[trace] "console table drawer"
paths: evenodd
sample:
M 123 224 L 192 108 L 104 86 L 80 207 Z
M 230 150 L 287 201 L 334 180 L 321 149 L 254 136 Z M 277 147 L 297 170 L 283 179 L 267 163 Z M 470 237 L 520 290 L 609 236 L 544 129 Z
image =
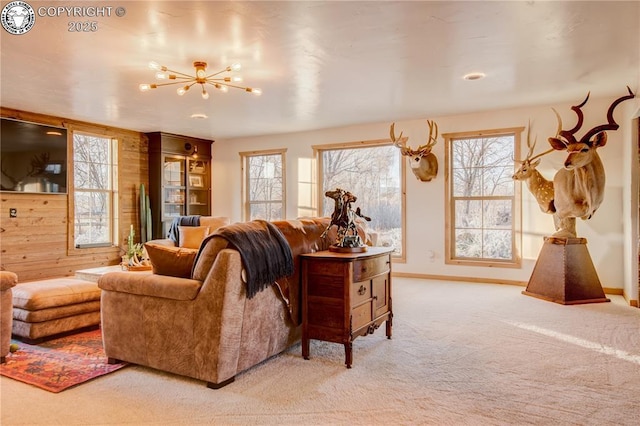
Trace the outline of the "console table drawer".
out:
M 371 303 L 365 303 L 361 305 L 356 307 L 352 311 L 352 332 L 357 330 L 371 322 Z
M 358 282 L 352 283 L 351 288 L 351 299 L 354 306 L 359 304 L 366 300 L 371 298 L 371 288 L 370 281 L 364 281 L 362 282 Z
M 372 277 L 389 271 L 389 256 L 382 256 L 373 258 L 354 261 L 354 275 L 353 279 L 355 282 L 364 281 Z

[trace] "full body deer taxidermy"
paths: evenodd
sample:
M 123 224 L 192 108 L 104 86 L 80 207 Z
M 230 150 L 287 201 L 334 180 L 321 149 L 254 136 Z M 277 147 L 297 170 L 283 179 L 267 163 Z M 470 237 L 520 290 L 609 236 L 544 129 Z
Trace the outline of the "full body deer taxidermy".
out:
M 552 149 L 569 152 L 562 169 L 558 170 L 554 178 L 555 197 L 554 202 L 556 210 L 554 217 L 557 232 L 553 236 L 576 237 L 575 218 L 579 217 L 585 220 L 590 219 L 602 203 L 604 197 L 605 179 L 605 172 L 603 164 L 597 152 L 598 148 L 604 146 L 607 141 L 606 130 L 616 130 L 620 127 L 613 118 L 613 112 L 617 105 L 624 101 L 635 97 L 634 93 L 627 87 L 629 94 L 619 98 L 610 105 L 607 115 L 607 123 L 595 127 L 588 131 L 578 140 L 574 134 L 581 128 L 583 120 L 582 108 L 588 100 L 589 94 L 581 104 L 570 108 L 577 114 L 578 120 L 576 125 L 571 130 L 560 130 L 559 136 L 548 138 Z M 561 118 L 556 112 L 560 129 L 562 125 Z
M 412 150 L 411 147 L 406 145 L 406 141 L 402 140 L 402 131 L 398 138 L 395 137 L 394 128 L 395 122 L 390 127 L 390 137 L 396 147 L 400 148 L 402 156 L 408 156 L 411 169 L 418 180 L 423 181 L 430 181 L 437 176 L 438 168 L 438 164 L 437 157 L 431 152 L 433 147 L 437 143 L 438 131 L 438 125 L 433 121 L 427 120 L 429 128 L 429 136 L 426 144 L 419 146 L 416 150 Z M 432 135 L 435 129 L 435 136 Z
M 526 183 L 529 190 L 535 198 L 542 212 L 552 214 L 556 211 L 554 203 L 554 186 L 553 182 L 546 179 L 536 168 L 540 163 L 540 157 L 554 150 L 552 149 L 540 154 L 533 156 L 536 142 L 531 143 L 530 138 L 530 124 L 527 134 L 527 142 L 528 152 L 524 161 L 515 160 L 522 164 L 512 177 L 514 180 L 523 181 Z

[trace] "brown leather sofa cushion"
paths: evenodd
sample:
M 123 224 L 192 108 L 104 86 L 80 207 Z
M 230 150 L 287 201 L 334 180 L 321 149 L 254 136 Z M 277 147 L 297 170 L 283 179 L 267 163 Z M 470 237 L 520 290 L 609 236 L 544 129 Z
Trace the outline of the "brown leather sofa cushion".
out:
M 202 282 L 196 280 L 152 274 L 144 274 L 132 272 L 111 272 L 102 276 L 98 281 L 99 287 L 104 290 L 109 290 L 117 292 L 177 300 L 191 300 L 195 299 L 199 292 Z
M 62 318 L 73 317 L 78 315 L 100 311 L 100 301 L 92 301 L 90 302 L 80 303 L 76 304 L 44 309 L 33 311 L 17 308 L 13 308 L 13 316 L 14 320 L 18 320 L 29 323 L 44 322 Z
M 227 217 L 209 216 L 200 216 L 200 226 L 205 226 L 209 227 L 209 233 L 213 233 L 217 229 L 223 226 L 229 225 L 231 220 Z
M 96 283 L 72 278 L 59 278 L 38 282 L 24 283 L 16 285 L 13 289 L 13 307 L 31 310 L 36 310 L 56 307 L 91 301 L 100 300 L 100 290 Z
M 12 272 L 6 271 L 0 271 L 0 291 L 3 291 L 9 289 L 13 287 L 17 284 L 18 280 L 18 278 L 16 274 Z
M 197 249 L 178 247 L 173 247 L 150 242 L 144 244 L 150 261 L 152 265 L 154 274 L 178 277 L 183 278 L 190 278 L 194 261 L 198 251 Z

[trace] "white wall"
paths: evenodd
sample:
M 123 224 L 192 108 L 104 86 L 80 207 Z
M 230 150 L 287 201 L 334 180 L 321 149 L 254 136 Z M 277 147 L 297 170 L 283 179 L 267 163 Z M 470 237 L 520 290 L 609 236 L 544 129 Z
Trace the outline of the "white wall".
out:
M 527 189 L 523 186 L 523 268 L 497 268 L 445 265 L 444 260 L 444 168 L 444 144 L 441 137 L 434 150 L 440 164 L 440 171 L 437 178 L 430 182 L 418 182 L 407 167 L 406 263 L 393 264 L 395 272 L 522 281 L 528 281 L 544 237 L 554 232 L 552 216 L 541 213 Z M 286 148 L 287 188 L 287 219 L 298 217 L 298 188 L 299 161 L 310 160 L 313 154 L 311 146 L 316 145 L 388 138 L 390 123 L 384 122 L 306 132 L 216 141 L 213 146 L 213 214 L 228 216 L 235 221 L 241 220 L 241 177 L 239 152 L 255 150 Z M 624 288 L 625 262 L 623 256 L 623 185 L 629 178 L 623 175 L 623 156 L 628 155 L 623 148 L 623 127 L 629 127 L 629 120 L 620 120 L 622 107 L 618 106 L 615 116 L 621 126 L 621 131 L 609 132 L 608 144 L 599 151 L 605 165 L 607 180 L 604 204 L 590 221 L 578 220 L 577 228 L 579 236 L 587 238 L 589 250 L 603 287 Z M 537 153 L 548 149 L 547 137 L 555 134 L 557 121 L 549 105 L 454 116 L 428 117 L 437 121 L 441 134 L 445 133 L 525 126 L 532 120 L 532 135 L 538 135 Z M 614 98 L 598 99 L 592 98 L 584 108 L 585 118 L 583 130 L 606 122 L 606 111 Z M 396 122 L 396 133 L 402 130 L 412 146 L 425 142 L 428 130 L 425 119 Z M 562 163 L 566 154 L 555 152 L 544 157 L 539 169 L 549 180 Z M 560 112 L 566 129 L 574 125 L 576 117 L 568 105 L 552 105 Z M 430 251 L 436 254 L 432 260 L 426 255 Z M 522 152 L 526 152 L 524 136 Z
M 623 175 L 629 177 L 623 181 L 623 213 L 624 257 L 625 261 L 624 270 L 624 295 L 627 300 L 639 301 L 638 276 L 638 255 L 639 243 L 638 239 L 639 233 L 638 215 L 639 201 L 639 185 L 638 142 L 640 137 L 638 133 L 638 123 L 640 115 L 640 97 L 636 96 L 632 101 L 628 102 L 624 111 L 625 122 L 630 124 L 622 129 L 623 135 L 624 159 L 622 163 Z M 637 87 L 640 88 L 640 80 Z

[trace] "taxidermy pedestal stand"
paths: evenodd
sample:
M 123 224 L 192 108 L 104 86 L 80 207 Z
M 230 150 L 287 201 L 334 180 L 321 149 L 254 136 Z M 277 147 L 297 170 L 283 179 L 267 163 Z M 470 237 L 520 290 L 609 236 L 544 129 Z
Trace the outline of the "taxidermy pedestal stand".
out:
M 610 300 L 606 298 L 586 245 L 588 241 L 584 238 L 544 237 L 544 243 L 526 289 L 523 294 L 565 305 L 574 304 L 609 302 Z

